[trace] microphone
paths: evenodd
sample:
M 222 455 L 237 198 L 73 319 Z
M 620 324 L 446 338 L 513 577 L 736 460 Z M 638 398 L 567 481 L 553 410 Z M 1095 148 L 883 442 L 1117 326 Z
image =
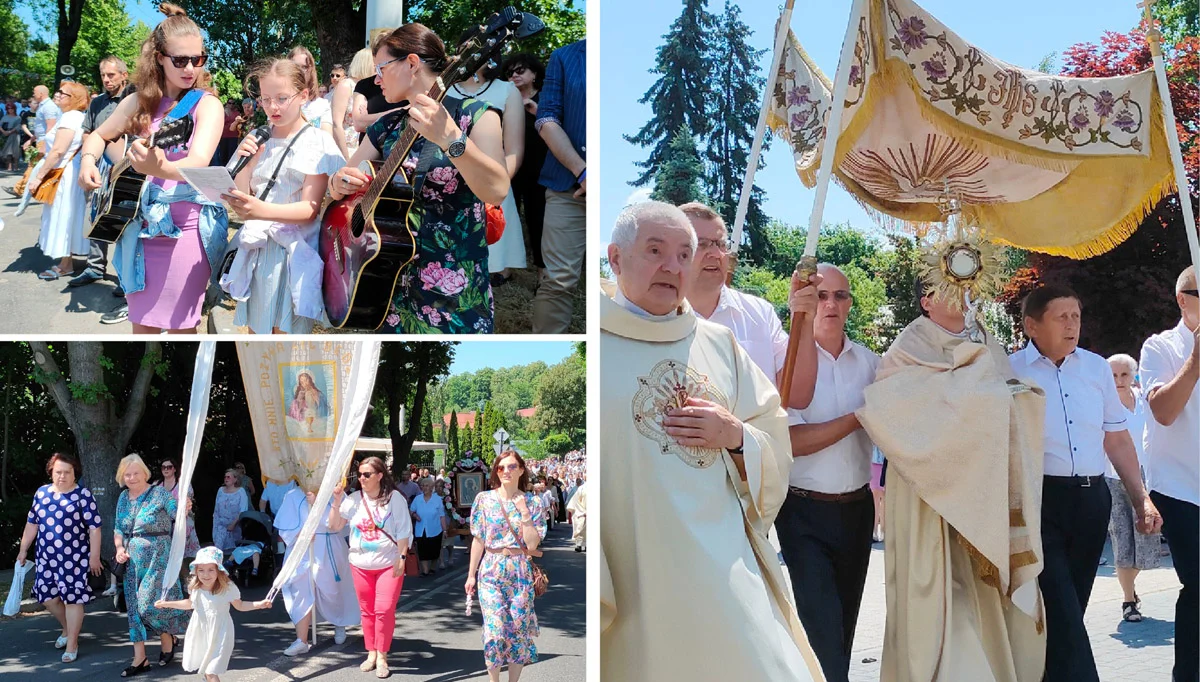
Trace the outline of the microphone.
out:
M 230 173 L 231 177 L 236 177 L 244 168 L 248 163 L 250 159 L 250 155 L 240 155 L 235 157 L 225 166 Z M 263 126 L 256 129 L 252 134 L 256 141 L 260 146 L 266 142 L 270 135 L 270 126 Z

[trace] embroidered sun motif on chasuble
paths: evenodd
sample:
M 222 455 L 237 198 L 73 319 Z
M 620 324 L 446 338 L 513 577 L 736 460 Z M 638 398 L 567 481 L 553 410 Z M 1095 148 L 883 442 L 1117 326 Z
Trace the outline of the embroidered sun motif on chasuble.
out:
M 632 410 L 635 426 L 640 434 L 656 442 L 661 454 L 674 454 L 686 464 L 692 467 L 702 469 L 709 467 L 720 458 L 721 450 L 709 449 L 682 446 L 665 432 L 662 421 L 669 409 L 684 407 L 690 398 L 701 398 L 729 408 L 728 400 L 706 377 L 680 361 L 664 360 L 655 365 L 648 376 L 638 377 L 639 389 L 632 400 Z

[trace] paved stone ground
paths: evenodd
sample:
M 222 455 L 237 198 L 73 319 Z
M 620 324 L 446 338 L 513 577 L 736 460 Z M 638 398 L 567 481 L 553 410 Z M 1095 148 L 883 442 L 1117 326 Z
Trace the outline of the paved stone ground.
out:
M 470 618 L 464 615 L 464 584 L 468 549 L 459 545 L 452 567 L 429 578 L 406 578 L 399 604 L 395 637 L 389 659 L 393 682 L 454 682 L 487 680 L 482 654 L 480 613 L 477 607 Z M 72 682 L 119 679 L 120 671 L 132 661 L 125 614 L 112 611 L 112 599 L 103 599 L 88 607 L 78 660 L 71 664 L 62 664 L 52 642 L 60 630 L 52 617 L 44 612 L 0 619 L 0 681 L 27 682 L 50 679 Z M 280 597 L 269 611 L 233 612 L 237 642 L 228 673 L 221 676 L 222 682 L 359 682 L 375 678 L 361 673 L 357 667 L 365 655 L 359 627 L 350 628 L 346 643 L 335 645 L 329 624 L 319 627 L 317 646 L 307 655 L 289 659 L 280 653 L 295 637 Z M 553 582 L 549 591 L 536 604 L 542 634 L 536 640 L 540 661 L 524 670 L 522 682 L 583 682 L 586 678 L 586 615 L 585 554 L 572 552 L 570 526 L 562 523 L 546 538 L 542 563 Z M 201 678 L 183 671 L 178 657 L 173 665 L 137 678 L 141 680 L 193 681 Z M 261 599 L 268 589 L 261 584 L 243 591 L 245 599 Z M 152 663 L 158 660 L 157 642 L 146 647 Z M 0 575 L 6 594 L 12 569 Z
M 1143 572 L 1137 579 L 1137 590 L 1142 599 L 1142 611 L 1145 619 L 1140 623 L 1125 623 L 1121 618 L 1122 592 L 1115 575 L 1111 546 L 1106 544 L 1105 553 L 1108 563 L 1099 568 L 1085 619 L 1101 682 L 1170 682 L 1173 657 L 1175 603 L 1180 587 L 1169 557 L 1164 557 L 1162 568 Z M 884 579 L 884 561 L 882 545 L 877 543 L 874 547 L 857 628 L 849 677 L 852 682 L 877 682 L 879 678 L 886 609 Z

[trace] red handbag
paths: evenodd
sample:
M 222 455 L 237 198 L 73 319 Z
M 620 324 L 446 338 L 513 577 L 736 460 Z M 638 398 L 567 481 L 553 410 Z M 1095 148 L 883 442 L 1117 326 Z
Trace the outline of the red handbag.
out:
M 501 207 L 489 204 L 485 204 L 486 228 L 486 241 L 489 246 L 498 242 L 502 236 L 506 225 L 506 221 Z

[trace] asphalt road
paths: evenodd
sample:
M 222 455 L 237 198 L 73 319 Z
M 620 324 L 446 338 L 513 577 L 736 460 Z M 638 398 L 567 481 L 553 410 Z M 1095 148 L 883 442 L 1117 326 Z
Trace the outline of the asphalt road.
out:
M 487 679 L 482 653 L 480 612 L 477 607 L 471 617 L 464 616 L 465 546 L 455 549 L 455 566 L 428 578 L 406 578 L 398 609 L 397 628 L 389 660 L 393 680 L 445 682 Z M 0 620 L 0 678 L 7 682 L 43 680 L 48 675 L 63 682 L 115 680 L 132 659 L 125 615 L 111 610 L 111 600 L 106 599 L 89 607 L 80 642 L 79 657 L 73 664 L 62 664 L 52 644 L 60 629 L 47 612 Z M 280 598 L 271 611 L 233 612 L 237 643 L 228 673 L 221 676 L 222 682 L 344 682 L 372 679 L 357 669 L 365 654 L 359 628 L 351 628 L 345 644 L 334 645 L 332 626 L 320 627 L 317 646 L 305 656 L 286 658 L 280 653 L 295 637 Z M 583 682 L 586 678 L 585 554 L 572 552 L 569 525 L 558 526 L 547 538 L 542 564 L 552 580 L 550 590 L 536 604 L 542 634 L 536 641 L 541 661 L 526 668 L 521 679 L 526 682 Z M 173 665 L 139 676 L 143 680 L 194 680 L 196 675 L 183 672 L 178 657 Z M 243 590 L 244 599 L 259 599 L 267 592 L 266 585 Z M 158 645 L 147 646 L 151 662 L 157 661 Z

